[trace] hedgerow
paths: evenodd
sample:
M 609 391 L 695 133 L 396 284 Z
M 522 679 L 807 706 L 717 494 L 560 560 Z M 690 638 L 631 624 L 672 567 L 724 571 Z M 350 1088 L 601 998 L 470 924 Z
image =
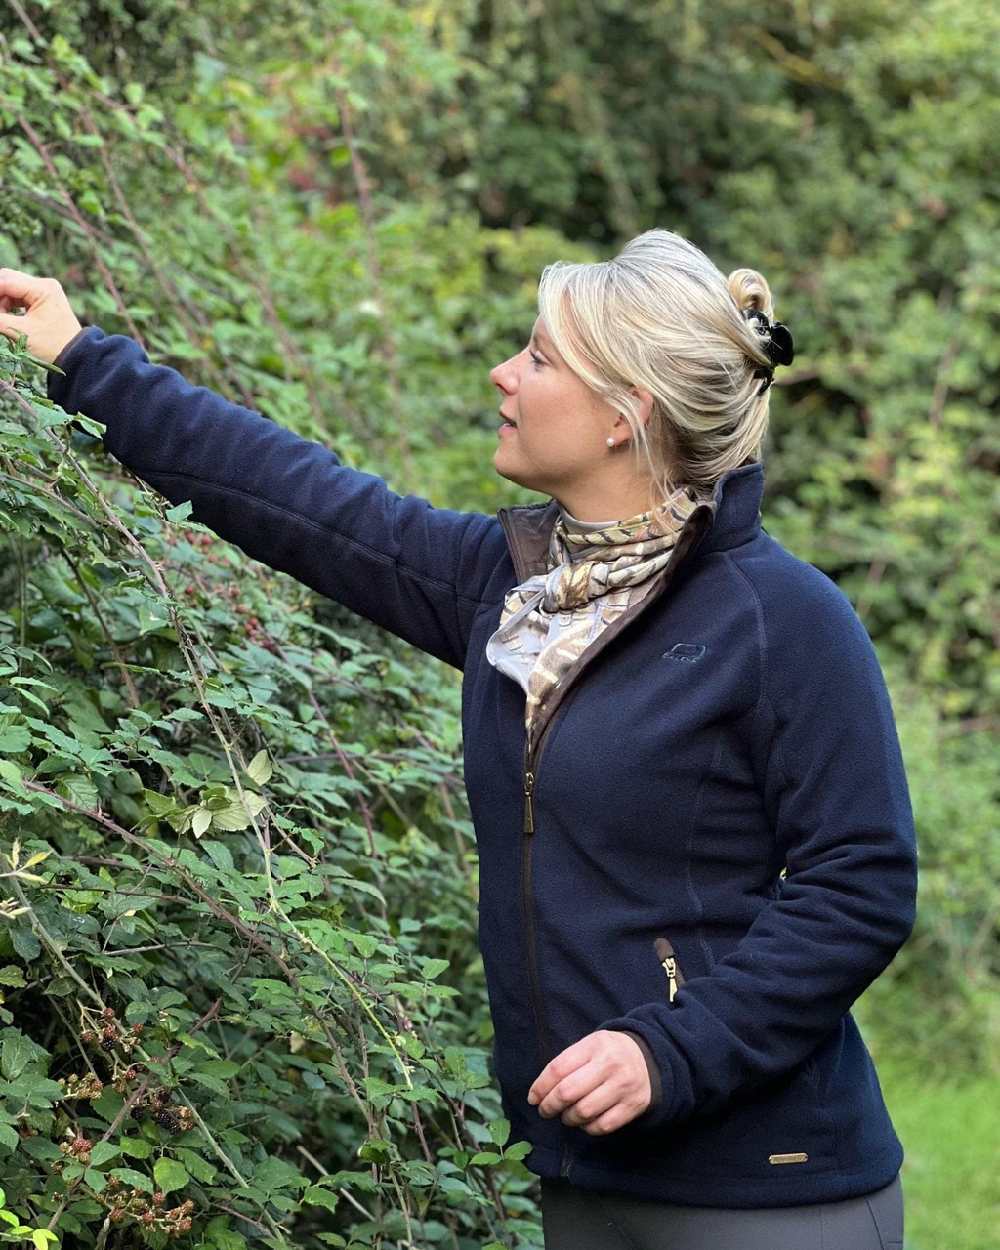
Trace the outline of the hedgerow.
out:
M 996 111 L 991 7 L 940 0 L 747 19 L 744 5 L 501 6 L 227 0 L 13 0 L 0 18 L 0 264 L 60 278 L 80 319 L 138 339 L 154 359 L 442 505 L 486 511 L 527 498 L 490 471 L 495 406 L 485 371 L 524 342 L 540 268 L 554 258 L 597 259 L 649 224 L 687 232 L 726 269 L 749 263 L 768 275 L 800 350 L 772 403 L 764 525 L 836 578 L 854 600 L 889 674 L 918 826 L 922 891 L 914 937 L 857 1006 L 875 1055 L 989 1071 L 997 1069 L 995 892 L 1000 873 L 991 731 L 996 727 L 995 590 L 996 212 L 980 170 Z M 100 412 L 70 418 L 46 399 L 44 366 L 0 335 L 0 1216 L 16 1239 L 76 1246 L 539 1246 L 537 1191 L 488 1073 L 491 1027 L 476 934 L 478 887 L 475 841 L 461 781 L 460 675 L 246 556 L 161 499 L 102 449 Z

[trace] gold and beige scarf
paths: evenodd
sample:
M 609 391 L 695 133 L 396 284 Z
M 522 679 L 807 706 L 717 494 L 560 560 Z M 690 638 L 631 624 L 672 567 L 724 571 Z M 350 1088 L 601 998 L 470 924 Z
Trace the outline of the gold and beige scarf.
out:
M 693 488 L 682 484 L 657 508 L 605 526 L 588 527 L 563 511 L 552 528 L 547 555 L 547 572 L 534 575 L 506 593 L 499 626 L 487 643 L 486 654 L 490 663 L 519 682 L 526 691 L 525 725 L 530 745 L 533 739 L 533 725 L 544 696 L 557 684 L 596 636 L 649 591 L 652 578 L 666 566 L 680 530 L 701 499 Z

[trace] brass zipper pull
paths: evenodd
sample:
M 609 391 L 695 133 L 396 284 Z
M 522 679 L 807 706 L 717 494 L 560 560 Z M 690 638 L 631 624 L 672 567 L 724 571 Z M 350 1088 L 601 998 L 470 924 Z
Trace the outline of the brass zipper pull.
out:
M 684 984 L 684 978 L 677 964 L 675 952 L 666 938 L 659 937 L 654 940 L 654 946 L 657 956 L 667 975 L 668 979 L 669 1002 L 673 1003 L 678 987 Z
M 523 833 L 533 833 L 534 829 L 532 800 L 532 792 L 534 781 L 534 775 L 532 771 L 526 770 L 524 776 L 524 795 L 525 793 Z

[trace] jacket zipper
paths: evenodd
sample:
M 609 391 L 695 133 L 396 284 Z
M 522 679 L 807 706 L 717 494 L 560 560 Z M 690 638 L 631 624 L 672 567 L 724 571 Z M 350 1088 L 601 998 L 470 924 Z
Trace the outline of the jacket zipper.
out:
M 531 866 L 532 836 L 535 831 L 533 804 L 533 796 L 538 764 L 544 742 L 555 717 L 554 711 L 546 724 L 533 752 L 529 752 L 528 738 L 525 734 L 523 762 L 523 785 L 524 799 L 522 829 L 523 844 L 522 851 L 521 890 L 530 986 L 537 1029 L 547 1062 L 552 1047 L 543 1008 L 537 965 L 533 916 L 534 910 L 531 894 Z M 524 569 L 518 567 L 512 530 L 505 513 L 502 509 L 498 515 L 508 540 L 518 577 L 524 580 Z M 560 1167 L 560 1176 L 568 1179 L 572 1157 L 568 1143 L 564 1143 Z
M 540 986 L 537 967 L 531 889 L 531 845 L 534 832 L 534 795 L 537 779 L 537 770 L 543 744 L 555 717 L 553 709 L 533 752 L 529 753 L 527 735 L 525 739 L 523 765 L 523 790 L 524 796 L 522 830 L 523 839 L 521 881 L 522 906 L 524 910 L 530 985 L 537 1029 L 542 1040 L 545 1056 L 549 1055 L 551 1047 L 547 1025 L 542 1009 Z M 505 509 L 500 509 L 497 514 L 506 536 L 517 576 L 523 582 L 526 571 L 519 559 L 517 543 Z M 672 1001 L 677 987 L 685 982 L 667 939 L 659 939 L 665 943 L 664 966 L 670 979 L 670 1001 Z M 560 1172 L 561 1177 L 569 1177 L 572 1156 L 568 1143 L 563 1148 Z M 665 961 L 667 954 L 672 962 L 669 966 Z
M 676 954 L 669 940 L 664 937 L 658 937 L 653 940 L 657 957 L 667 974 L 669 1002 L 673 1002 L 678 988 L 686 982 L 677 962 Z
M 524 747 L 524 807 L 521 884 L 522 903 L 525 923 L 529 978 L 537 1027 L 545 1056 L 549 1056 L 551 1044 L 543 1009 L 535 948 L 534 911 L 531 887 L 531 871 L 532 835 L 535 831 L 533 805 L 533 795 L 537 766 L 546 737 L 555 717 L 553 715 L 547 723 L 534 750 L 534 770 L 528 767 L 530 761 L 527 736 Z
M 524 746 L 524 806 L 521 887 L 530 985 L 537 1029 L 542 1042 L 545 1061 L 549 1062 L 551 1042 L 543 1007 L 537 964 L 531 885 L 531 859 L 534 829 L 533 796 L 538 764 L 546 737 L 555 718 L 554 712 L 546 724 L 533 753 L 529 753 L 527 735 Z M 572 1153 L 568 1142 L 564 1142 L 560 1166 L 560 1176 L 568 1179 L 572 1160 Z M 528 768 L 533 761 L 534 768 Z

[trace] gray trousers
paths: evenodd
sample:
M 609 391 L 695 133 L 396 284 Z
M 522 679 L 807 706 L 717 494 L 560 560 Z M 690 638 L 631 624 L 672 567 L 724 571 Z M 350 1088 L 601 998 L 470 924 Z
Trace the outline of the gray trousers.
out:
M 541 1178 L 541 1207 L 545 1250 L 903 1250 L 903 1196 L 899 1174 L 889 1185 L 865 1195 L 826 1203 L 774 1208 L 741 1209 L 681 1206 L 619 1194 L 585 1190 L 564 1180 Z

